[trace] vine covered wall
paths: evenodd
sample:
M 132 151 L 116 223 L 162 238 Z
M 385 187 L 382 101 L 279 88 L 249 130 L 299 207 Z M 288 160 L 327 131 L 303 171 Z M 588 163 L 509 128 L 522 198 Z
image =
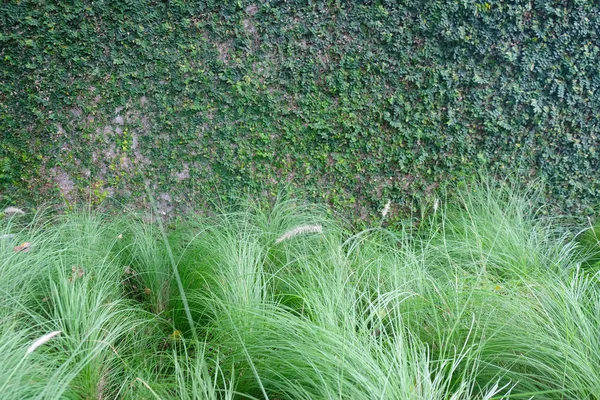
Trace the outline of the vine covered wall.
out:
M 598 203 L 600 174 L 600 9 L 588 1 L 545 0 L 480 2 L 463 0 L 413 1 L 201 1 L 21 1 L 3 2 L 0 13 L 0 203 L 35 204 L 41 200 L 72 203 L 83 200 L 98 203 L 109 196 L 127 204 L 140 204 L 145 195 L 142 174 L 149 179 L 162 209 L 169 212 L 183 205 L 201 206 L 218 196 L 227 196 L 236 191 L 270 195 L 285 185 L 301 188 L 310 199 L 322 200 L 367 219 L 392 198 L 394 207 L 406 211 L 444 185 L 453 185 L 484 167 L 502 173 L 518 169 L 517 181 L 543 177 L 549 184 L 548 195 L 565 210 L 586 210 Z

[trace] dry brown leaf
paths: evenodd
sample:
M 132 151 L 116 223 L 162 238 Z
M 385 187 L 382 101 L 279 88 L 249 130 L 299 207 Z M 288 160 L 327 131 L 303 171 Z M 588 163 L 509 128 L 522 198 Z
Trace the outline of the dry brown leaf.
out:
M 25 242 L 20 245 L 14 247 L 13 250 L 15 252 L 28 252 L 30 251 L 31 243 L 29 242 Z
M 68 282 L 73 282 L 75 280 L 83 277 L 84 273 L 84 269 L 78 266 L 72 266 L 72 269 L 71 267 L 72 272 L 71 276 L 68 280 L 70 281 Z

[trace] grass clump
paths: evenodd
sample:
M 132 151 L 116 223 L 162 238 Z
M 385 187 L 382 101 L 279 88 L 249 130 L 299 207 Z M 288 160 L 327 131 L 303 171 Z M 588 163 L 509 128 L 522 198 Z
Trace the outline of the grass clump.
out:
M 401 399 L 600 398 L 600 295 L 596 270 L 590 267 L 593 254 L 579 236 L 573 235 L 555 219 L 537 211 L 538 195 L 484 180 L 467 188 L 447 205 L 438 203 L 418 227 L 408 224 L 389 229 L 380 226 L 356 233 L 328 217 L 324 210 L 282 198 L 271 209 L 250 204 L 212 217 L 191 215 L 163 226 L 133 215 L 120 219 L 87 212 L 74 212 L 53 219 L 38 217 L 25 224 L 12 217 L 1 220 L 0 253 L 0 289 L 3 299 L 0 305 L 0 397 L 5 398 L 240 399 Z M 14 250 L 22 241 L 31 244 L 28 252 Z M 45 343 L 28 352 L 39 337 Z

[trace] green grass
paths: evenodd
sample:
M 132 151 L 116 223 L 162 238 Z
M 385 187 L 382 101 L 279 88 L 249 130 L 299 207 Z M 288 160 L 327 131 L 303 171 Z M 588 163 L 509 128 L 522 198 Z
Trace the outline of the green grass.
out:
M 600 297 L 593 223 L 578 230 L 571 221 L 549 217 L 538 211 L 539 194 L 484 180 L 463 189 L 457 197 L 430 210 L 420 222 L 387 229 L 381 225 L 355 234 L 320 208 L 284 198 L 269 208 L 248 204 L 212 217 L 190 215 L 162 226 L 150 216 L 107 216 L 84 210 L 52 218 L 20 216 L 0 219 L 0 234 L 15 234 L 0 240 L 0 398 L 5 399 L 244 399 L 497 399 L 501 398 L 600 399 Z M 35 340 L 55 330 L 61 333 L 32 351 L 27 351 Z M 15 252 L 14 247 L 30 241 L 30 251 Z

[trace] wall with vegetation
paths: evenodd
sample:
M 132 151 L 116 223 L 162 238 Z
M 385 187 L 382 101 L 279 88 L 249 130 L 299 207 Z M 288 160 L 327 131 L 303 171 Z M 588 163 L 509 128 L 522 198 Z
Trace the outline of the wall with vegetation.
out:
M 396 210 L 408 210 L 414 199 L 425 199 L 441 185 L 453 184 L 485 166 L 501 173 L 520 167 L 520 178 L 544 177 L 550 184 L 550 196 L 565 209 L 585 209 L 596 204 L 600 191 L 600 62 L 600 11 L 591 1 L 568 0 L 494 1 L 443 0 L 433 1 L 184 1 L 27 0 L 2 2 L 0 14 L 0 203 L 29 204 L 52 200 L 71 203 L 81 200 L 99 202 L 110 196 L 125 203 L 140 204 L 144 195 L 141 172 L 149 179 L 160 205 L 167 213 L 186 203 L 201 206 L 218 195 L 228 197 L 232 190 L 268 195 L 284 185 L 301 188 L 310 199 L 322 199 L 361 218 L 371 216 L 391 198 Z

